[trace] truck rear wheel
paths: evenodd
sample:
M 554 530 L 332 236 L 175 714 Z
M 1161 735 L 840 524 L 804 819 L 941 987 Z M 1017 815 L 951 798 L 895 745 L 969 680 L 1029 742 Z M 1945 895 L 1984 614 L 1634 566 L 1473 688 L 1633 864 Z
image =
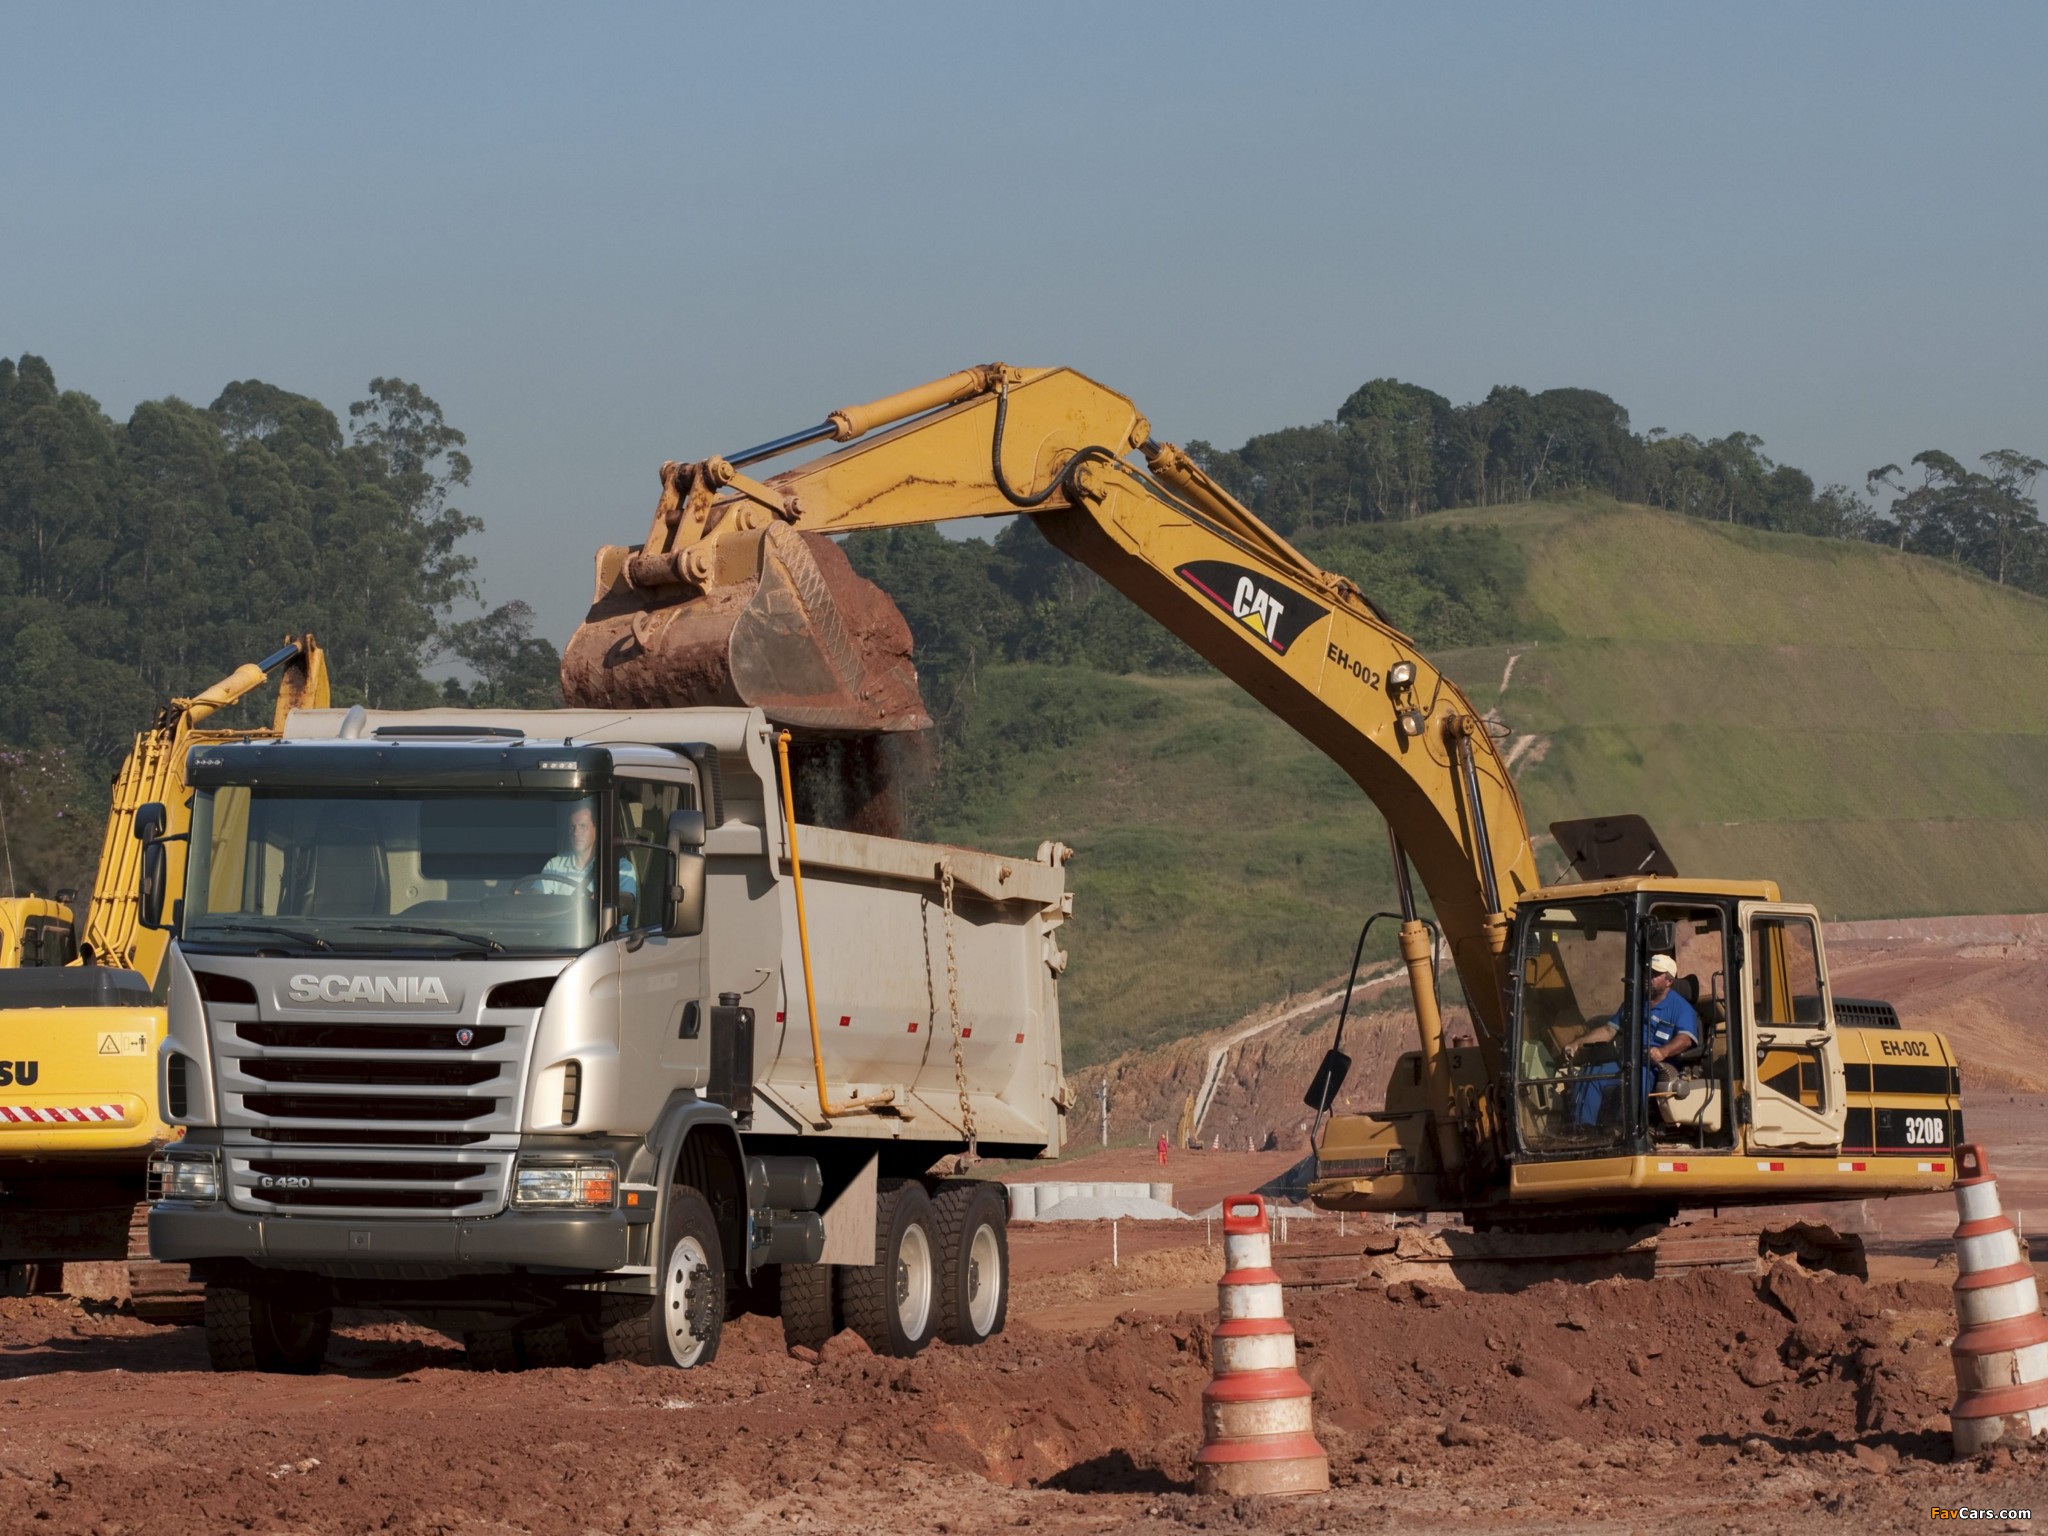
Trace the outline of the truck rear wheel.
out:
M 838 1295 L 846 1323 L 878 1354 L 901 1357 L 915 1356 L 936 1333 L 939 1309 L 939 1249 L 934 1226 L 932 1202 L 920 1184 L 906 1180 L 886 1180 L 877 1190 L 877 1263 L 864 1266 L 839 1266 Z
M 509 1328 L 465 1333 L 463 1338 L 467 1367 L 473 1371 L 491 1373 L 506 1373 L 518 1371 L 522 1365 L 516 1332 Z
M 718 1350 L 726 1306 L 726 1276 L 718 1229 L 709 1203 L 697 1190 L 680 1185 L 670 1192 L 651 1298 L 609 1298 L 602 1338 L 602 1354 L 607 1361 L 627 1360 L 652 1365 L 688 1368 L 711 1363 Z
M 785 1263 L 779 1267 L 780 1314 L 786 1348 L 807 1347 L 816 1349 L 840 1329 L 841 1321 L 835 1301 L 832 1267 L 823 1264 L 807 1265 Z
M 1000 1185 L 975 1181 L 947 1185 L 934 1198 L 934 1222 L 939 1244 L 939 1336 L 955 1345 L 975 1345 L 1001 1332 L 1006 1322 L 1009 1282 L 1006 1228 L 1007 1202 Z
M 211 1285 L 205 1289 L 204 1325 L 211 1368 L 219 1372 L 253 1371 L 294 1374 L 316 1374 L 324 1360 L 332 1328 L 332 1309 L 294 1307 L 275 1295 L 236 1287 Z

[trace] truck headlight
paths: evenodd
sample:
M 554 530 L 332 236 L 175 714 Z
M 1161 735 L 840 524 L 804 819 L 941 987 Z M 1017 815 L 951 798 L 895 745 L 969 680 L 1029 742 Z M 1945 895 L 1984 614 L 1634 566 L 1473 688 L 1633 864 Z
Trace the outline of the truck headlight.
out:
M 212 1156 L 166 1156 L 153 1157 L 149 1165 L 150 1192 L 153 1198 L 201 1203 L 217 1201 L 220 1197 L 219 1162 Z
M 592 1209 L 609 1209 L 614 1205 L 617 1182 L 616 1164 L 608 1162 L 570 1164 L 521 1162 L 515 1171 L 514 1206 Z

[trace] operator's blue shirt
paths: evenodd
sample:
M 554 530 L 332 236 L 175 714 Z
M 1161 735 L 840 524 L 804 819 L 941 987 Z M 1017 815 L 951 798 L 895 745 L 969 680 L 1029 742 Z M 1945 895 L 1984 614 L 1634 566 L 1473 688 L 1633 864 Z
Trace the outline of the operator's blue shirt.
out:
M 1696 1043 L 1701 1039 L 1701 1027 L 1696 1009 L 1673 986 L 1664 997 L 1645 1012 L 1642 1034 L 1642 1046 L 1645 1062 L 1646 1084 L 1654 1069 L 1648 1064 L 1647 1054 L 1651 1049 L 1664 1047 L 1680 1034 L 1690 1035 Z M 1620 1015 L 1618 1011 L 1611 1021 L 1619 1029 Z
M 1641 1085 L 1646 1097 L 1654 1086 L 1656 1072 L 1647 1055 L 1651 1049 L 1666 1046 L 1680 1035 L 1688 1035 L 1697 1043 L 1702 1037 L 1697 1010 L 1673 987 L 1656 1003 L 1645 1010 L 1642 1025 Z M 1584 1072 L 1573 1095 L 1572 1117 L 1580 1125 L 1599 1123 L 1608 1090 L 1621 1073 L 1620 1063 L 1607 1063 Z M 1622 1010 L 1617 1010 L 1608 1022 L 1619 1032 L 1622 1026 Z

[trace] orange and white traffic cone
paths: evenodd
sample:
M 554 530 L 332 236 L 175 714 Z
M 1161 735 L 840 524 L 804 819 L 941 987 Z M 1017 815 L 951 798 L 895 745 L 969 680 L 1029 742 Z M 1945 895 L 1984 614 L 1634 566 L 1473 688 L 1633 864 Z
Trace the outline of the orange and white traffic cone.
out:
M 2048 1318 L 2043 1317 L 2035 1274 L 2022 1252 L 2014 1226 L 2002 1211 L 1995 1182 L 1981 1145 L 1969 1144 L 1960 1149 L 1955 1190 L 1960 1220 L 1956 1233 L 1958 1276 L 1954 1291 L 1960 1330 L 1951 1347 L 1959 1395 L 1951 1411 L 1953 1443 L 1957 1454 L 1968 1455 L 2002 1440 L 2026 1441 L 2048 1428 Z
M 1196 1458 L 1197 1489 L 1205 1494 L 1293 1494 L 1326 1491 L 1329 1487 L 1327 1455 L 1312 1434 L 1312 1390 L 1296 1369 L 1295 1336 L 1283 1314 L 1281 1281 L 1272 1267 L 1270 1228 L 1263 1199 L 1245 1194 L 1224 1201 L 1223 1227 L 1226 1271 L 1219 1286 L 1219 1325 L 1214 1336 L 1213 1379 L 1203 1393 L 1204 1444 Z

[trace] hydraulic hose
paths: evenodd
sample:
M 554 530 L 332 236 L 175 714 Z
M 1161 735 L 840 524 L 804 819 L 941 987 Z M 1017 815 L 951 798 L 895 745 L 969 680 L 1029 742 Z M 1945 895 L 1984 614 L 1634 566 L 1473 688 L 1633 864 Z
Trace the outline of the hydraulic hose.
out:
M 796 912 L 818 1102 L 821 1115 L 829 1118 L 869 1112 L 894 1100 L 893 1092 L 859 1103 L 834 1105 L 829 1097 L 816 1009 L 803 889 L 789 757 L 790 732 L 783 730 L 777 736 L 780 782 Z

